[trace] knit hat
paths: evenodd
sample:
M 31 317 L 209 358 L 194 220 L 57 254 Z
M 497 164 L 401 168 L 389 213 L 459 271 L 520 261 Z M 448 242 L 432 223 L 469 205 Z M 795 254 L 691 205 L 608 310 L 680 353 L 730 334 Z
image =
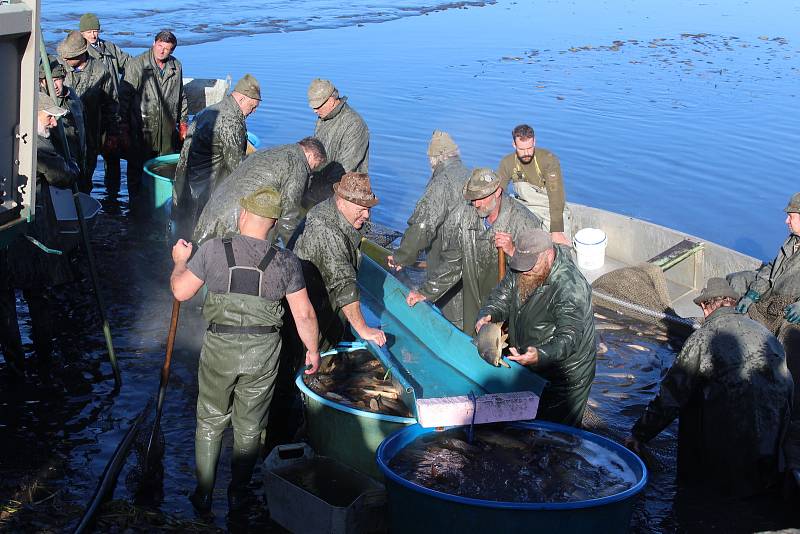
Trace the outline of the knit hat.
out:
M 249 74 L 245 74 L 237 83 L 234 89 L 234 91 L 256 100 L 261 100 L 261 95 L 260 84 L 256 78 Z
M 264 187 L 241 199 L 240 204 L 245 210 L 258 216 L 266 218 L 277 219 L 281 216 L 281 211 L 280 193 L 272 188 Z
M 429 157 L 439 156 L 445 154 L 451 154 L 458 151 L 458 147 L 454 142 L 449 134 L 446 132 L 435 130 L 432 135 L 429 145 L 427 153 Z
M 81 32 L 93 30 L 100 30 L 100 23 L 98 18 L 96 14 L 92 13 L 86 13 L 80 17 L 79 30 Z
M 701 292 L 693 301 L 698 306 L 702 303 L 718 297 L 728 297 L 735 300 L 739 300 L 739 295 L 735 292 L 727 281 L 723 278 L 718 278 L 709 278 L 706 286 Z
M 543 230 L 536 229 L 521 235 L 515 245 L 515 250 L 514 254 L 509 261 L 509 267 L 515 271 L 524 272 L 528 271 L 532 269 L 541 253 L 552 248 L 553 244 L 552 239 L 549 233 Z
M 371 188 L 369 176 L 365 173 L 350 172 L 343 175 L 340 181 L 332 185 L 334 192 L 340 197 L 363 207 L 370 207 L 375 206 L 379 201 L 372 191 Z
M 60 117 L 66 115 L 68 112 L 68 110 L 57 106 L 53 99 L 49 95 L 45 93 L 39 93 L 38 110 L 41 111 L 45 111 L 46 113 L 55 117 Z
M 486 168 L 476 168 L 472 173 L 469 179 L 465 184 L 463 188 L 463 196 L 467 201 L 471 201 L 485 198 L 494 193 L 497 189 L 501 187 L 501 181 L 497 174 L 492 169 Z
M 50 62 L 50 67 L 52 78 L 66 78 L 66 72 L 64 66 L 60 63 L 58 61 L 55 56 L 50 55 L 48 58 Z M 44 68 L 42 63 L 40 61 L 39 70 L 39 80 L 42 80 L 46 78 Z
M 81 34 L 79 31 L 71 30 L 65 39 L 58 44 L 58 54 L 64 59 L 71 59 L 79 57 L 86 52 L 88 47 L 86 39 Z
M 309 105 L 312 109 L 320 108 L 328 99 L 332 95 L 336 92 L 336 88 L 329 80 L 321 79 L 314 79 L 309 86 L 307 93 Z
M 793 195 L 790 199 L 784 211 L 787 213 L 800 213 L 800 192 Z

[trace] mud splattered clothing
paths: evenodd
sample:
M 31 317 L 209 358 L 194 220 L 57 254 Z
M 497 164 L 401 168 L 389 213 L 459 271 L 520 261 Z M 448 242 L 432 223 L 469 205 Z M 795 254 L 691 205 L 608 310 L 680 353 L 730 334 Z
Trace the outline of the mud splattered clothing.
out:
M 495 246 L 495 231 L 511 233 L 513 242 L 517 240 L 521 233 L 541 228 L 541 221 L 531 212 L 514 199 L 506 195 L 500 195 L 501 208 L 494 225 L 487 226 L 486 219 L 479 217 L 475 208 L 466 202 L 448 215 L 443 224 L 442 237 L 443 235 L 442 262 L 434 269 L 429 269 L 426 281 L 419 290 L 428 300 L 435 302 L 461 280 L 463 286 L 463 331 L 470 335 L 474 335 L 474 328 L 481 305 L 497 284 L 498 278 L 498 250 Z
M 556 256 L 549 275 L 542 285 L 534 290 L 523 303 L 520 299 L 517 282 L 522 274 L 510 270 L 488 297 L 478 316 L 491 315 L 493 322 L 508 322 L 509 346 L 518 348 L 521 354 L 529 347 L 537 347 L 540 361 L 529 368 L 549 381 L 542 395 L 537 418 L 574 426 L 580 425 L 595 373 L 596 363 L 596 343 L 590 286 L 572 260 L 569 247 L 555 245 Z
M 118 81 L 124 74 L 126 65 L 133 57 L 124 51 L 112 42 L 102 39 L 98 39 L 94 45 L 88 43 L 87 51 L 92 58 L 100 60 L 104 63 L 106 67 L 114 76 L 115 89 L 118 89 Z
M 643 443 L 651 440 L 679 416 L 678 478 L 688 483 L 704 482 L 719 488 L 725 494 L 744 496 L 756 494 L 776 482 L 782 458 L 781 442 L 789 422 L 794 384 L 786 366 L 783 348 L 775 337 L 760 324 L 736 312 L 733 307 L 721 307 L 709 315 L 702 327 L 691 335 L 662 381 L 659 393 L 633 427 L 633 436 Z
M 209 106 L 199 113 L 189 127 L 176 169 L 173 199 L 173 218 L 177 220 L 179 237 L 189 237 L 197 220 L 216 187 L 235 170 L 245 157 L 247 142 L 247 132 L 244 115 L 232 95 L 228 95 L 219 103 Z
M 551 232 L 565 232 L 564 220 L 565 196 L 562 173 L 559 160 L 552 152 L 541 148 L 536 148 L 533 160 L 527 164 L 520 162 L 515 152 L 509 154 L 502 159 L 498 167 L 497 174 L 503 181 L 503 187 L 506 188 L 509 182 L 528 182 L 536 191 L 543 192 L 549 200 L 549 210 L 534 211 L 544 222 L 544 228 Z
M 397 264 L 405 266 L 412 265 L 416 260 L 420 251 L 426 250 L 427 269 L 436 270 L 442 262 L 442 227 L 447 215 L 465 203 L 462 192 L 463 187 L 470 175 L 470 171 L 464 165 L 459 157 L 452 157 L 436 165 L 426 188 L 408 222 L 408 226 L 397 249 L 394 253 L 394 259 Z M 437 300 L 436 305 L 440 308 L 447 319 L 461 328 L 463 308 L 460 282 L 448 292 Z
M 65 94 L 62 96 L 57 96 L 54 100 L 58 106 L 69 110 L 69 113 L 61 118 L 61 119 L 67 139 L 71 158 L 75 160 L 82 172 L 86 173 L 86 135 L 83 103 L 72 88 L 64 86 Z M 50 139 L 57 153 L 63 154 L 63 149 L 61 143 L 60 135 L 53 131 L 51 135 Z

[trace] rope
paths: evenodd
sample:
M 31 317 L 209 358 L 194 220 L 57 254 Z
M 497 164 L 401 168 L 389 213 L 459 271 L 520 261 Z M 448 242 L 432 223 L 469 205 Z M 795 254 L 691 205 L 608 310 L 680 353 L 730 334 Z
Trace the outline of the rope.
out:
M 619 306 L 659 320 L 663 320 L 677 324 L 690 327 L 697 330 L 701 325 L 694 320 L 653 310 L 609 295 L 595 289 L 593 289 L 593 294 L 598 297 Z

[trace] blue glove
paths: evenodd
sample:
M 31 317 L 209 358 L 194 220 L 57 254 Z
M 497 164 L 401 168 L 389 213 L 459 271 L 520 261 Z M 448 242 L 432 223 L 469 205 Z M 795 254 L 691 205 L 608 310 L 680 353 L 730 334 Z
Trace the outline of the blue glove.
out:
M 800 301 L 799 301 L 789 305 L 785 309 L 785 316 L 786 320 L 793 324 L 800 324 Z
M 760 294 L 751 289 L 740 299 L 735 308 L 736 312 L 744 314 L 753 303 L 757 302 L 760 298 Z

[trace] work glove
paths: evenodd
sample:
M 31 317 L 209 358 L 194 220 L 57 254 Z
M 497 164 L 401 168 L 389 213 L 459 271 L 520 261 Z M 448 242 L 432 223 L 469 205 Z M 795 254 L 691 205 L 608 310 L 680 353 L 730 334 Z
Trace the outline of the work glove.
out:
M 740 299 L 735 308 L 736 312 L 744 314 L 749 308 L 753 303 L 758 302 L 760 298 L 760 294 L 751 289 Z
M 182 143 L 185 139 L 188 132 L 188 123 L 182 121 L 179 125 L 179 138 Z
M 786 320 L 793 324 L 800 324 L 800 300 L 789 305 L 785 308 L 785 316 Z
M 70 176 L 68 185 L 71 185 L 81 175 L 81 171 L 78 165 L 74 159 L 70 159 L 67 163 L 68 173 Z

